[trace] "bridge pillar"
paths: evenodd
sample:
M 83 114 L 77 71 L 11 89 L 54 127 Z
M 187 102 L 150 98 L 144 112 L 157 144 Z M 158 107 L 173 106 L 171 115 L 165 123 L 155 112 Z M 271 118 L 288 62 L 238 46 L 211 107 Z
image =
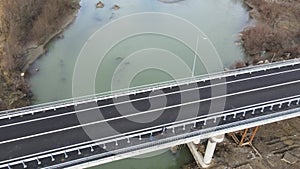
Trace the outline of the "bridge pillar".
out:
M 206 165 L 209 165 L 211 163 L 213 155 L 215 150 L 216 144 L 222 142 L 224 139 L 224 135 L 219 135 L 217 136 L 211 137 L 208 141 L 208 142 L 204 156 L 203 161 Z
M 195 144 L 200 144 L 201 143 L 201 139 L 196 139 L 192 142 Z

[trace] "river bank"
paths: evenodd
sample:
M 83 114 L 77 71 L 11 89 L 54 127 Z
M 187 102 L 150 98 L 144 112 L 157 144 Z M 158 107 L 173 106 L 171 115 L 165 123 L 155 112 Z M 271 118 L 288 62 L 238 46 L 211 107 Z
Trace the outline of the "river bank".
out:
M 254 148 L 250 146 L 244 146 L 242 147 L 237 145 L 230 136 L 226 135 L 225 139 L 222 143 L 218 143 L 214 155 L 214 159 L 210 168 L 215 169 L 224 169 L 226 168 L 235 169 L 298 169 L 300 166 L 300 149 L 299 145 L 300 135 L 300 125 L 298 125 L 300 117 L 295 118 L 266 125 L 260 126 L 257 134 L 252 143 Z M 183 169 L 200 169 L 195 162 L 190 164 L 183 167 Z M 199 152 L 204 153 L 205 149 L 205 144 L 201 144 L 197 146 Z
M 11 96 L 10 98 L 20 98 L 22 97 L 25 101 L 24 100 L 24 105 L 29 104 L 30 95 L 29 97 L 26 93 L 27 89 L 28 89 L 29 92 L 29 86 L 24 84 L 26 89 L 25 91 L 21 90 L 21 92 Z M 6 79 L 3 83 L 1 81 L 1 85 L 5 83 L 8 88 L 12 88 L 12 92 L 11 93 L 15 92 L 15 81 L 11 80 L 11 81 L 9 84 Z M 92 20 L 91 23 L 95 23 L 99 22 L 97 20 L 105 20 L 105 19 L 104 15 L 97 13 L 95 14 L 98 14 L 94 16 L 95 18 L 95 20 Z M 119 5 L 122 7 L 120 11 L 112 13 L 111 16 L 106 17 L 109 18 L 119 14 L 121 12 L 127 8 L 125 7 L 129 8 L 130 7 L 125 5 L 127 4 Z M 38 80 L 41 81 L 46 81 L 46 78 L 44 77 L 47 77 L 47 79 L 50 79 L 56 83 L 60 83 L 59 82 L 58 80 L 54 80 L 49 77 L 50 75 L 50 73 L 46 75 L 44 74 L 41 75 L 41 79 Z M 23 82 L 23 78 L 20 77 L 20 73 L 24 72 L 23 71 L 22 69 L 18 70 L 19 71 L 15 73 L 15 78 L 10 78 L 13 79 L 19 79 L 22 81 L 19 83 Z M 15 107 L 16 106 L 22 106 L 22 103 L 18 103 L 17 101 L 13 101 L 13 104 L 9 104 L 9 106 L 11 108 Z M 42 47 L 42 50 L 37 48 L 36 51 L 37 49 L 37 54 L 33 54 L 33 56 L 38 56 L 39 54 L 38 55 L 39 52 L 43 52 L 44 49 Z M 65 62 L 62 61 L 64 61 L 62 58 L 62 60 L 58 62 L 65 68 L 66 67 L 67 67 Z M 197 6 L 197 11 L 204 11 L 204 9 L 199 9 L 202 5 L 197 4 L 193 6 Z M 200 17 L 201 16 L 207 16 L 207 14 L 204 14 L 200 13 L 199 15 L 198 13 L 196 17 L 198 21 Z M 217 33 L 218 37 L 217 38 L 219 42 L 220 38 L 222 40 L 222 38 L 219 37 L 224 34 L 226 34 L 223 32 Z M 229 54 L 224 52 L 228 51 L 228 46 L 226 46 L 226 50 L 223 51 L 227 57 L 235 54 Z M 59 69 L 61 67 L 51 67 L 51 74 L 55 74 L 53 72 L 53 69 Z M 63 76 L 61 81 L 65 82 L 66 80 L 69 76 L 65 75 L 65 77 Z M 54 90 L 48 89 L 50 88 L 49 86 L 47 89 L 43 89 L 50 91 L 49 93 L 53 92 L 55 90 L 57 91 L 59 90 L 55 88 Z M 256 54 L 259 55 L 264 52 L 259 49 Z M 235 23 L 233 24 L 232 21 L 228 21 L 224 23 L 230 23 L 230 25 L 236 25 Z M 45 85 L 51 86 L 51 83 L 48 83 L 47 81 L 46 85 L 43 84 L 39 86 L 47 86 Z M 147 6 L 152 7 L 150 4 L 153 4 L 153 2 L 149 2 L 149 4 L 145 3 Z M 185 7 L 184 6 L 180 6 L 180 9 L 176 9 L 176 12 L 181 9 Z M 217 13 L 219 11 L 214 11 L 213 12 L 214 8 L 210 8 L 208 9 L 212 9 L 213 13 Z M 250 53 L 249 55 L 249 59 L 250 57 L 254 58 L 255 54 L 252 56 Z M 41 71 L 39 71 L 40 75 L 43 71 L 42 69 L 43 67 L 42 65 L 41 67 Z M 226 39 L 226 42 L 230 41 L 229 38 L 223 38 L 224 39 Z M 87 26 L 91 27 L 93 26 L 89 26 L 94 24 L 86 24 L 84 21 L 84 24 L 89 25 Z M 216 30 L 212 30 L 213 33 L 211 34 L 216 34 Z M 62 88 L 62 90 L 66 90 L 67 89 L 60 86 L 59 88 Z M 63 70 L 63 71 L 59 72 L 59 74 L 64 74 L 60 72 L 62 72 L 66 70 L 64 68 Z M 228 7 L 229 10 L 232 11 L 232 7 Z M 210 30 L 213 28 L 207 28 L 204 30 Z M 59 100 L 59 97 L 54 96 L 53 98 L 57 99 L 58 98 Z M 194 12 L 190 12 L 190 8 L 189 6 L 188 10 L 191 14 L 192 13 Z M 256 61 L 258 62 L 253 61 L 253 63 L 257 63 L 261 60 Z M 2 96 L 1 97 L 6 95 L 5 93 L 0 95 Z M 68 45 L 68 50 L 72 49 L 69 46 Z M 87 29 L 85 29 L 84 28 L 84 32 L 87 32 Z M 220 27 L 215 25 L 211 27 Z M 70 60 L 72 59 L 68 58 L 68 62 L 70 62 Z M 124 166 L 122 163 L 118 166 Z M 243 41 L 247 41 L 245 37 Z M 33 61 L 35 57 L 31 57 L 32 59 Z M 165 8 L 169 10 L 165 10 L 168 11 L 171 9 L 167 8 Z M 209 19 L 212 20 L 216 21 L 216 19 Z M 221 42 L 224 44 L 228 44 L 230 43 L 226 43 Z M 35 49 L 36 46 L 37 45 L 33 45 Z M 142 7 L 136 7 L 140 9 Z M 72 44 L 72 46 L 77 46 L 73 44 Z M 3 88 L 2 87 L 0 91 L 2 91 Z M 134 4 L 139 4 L 137 3 L 131 3 Z M 187 12 L 181 12 L 184 13 L 189 13 Z M 235 15 L 231 15 L 233 16 L 237 15 L 233 13 Z M 235 30 L 234 32 L 239 32 Z M 112 63 L 114 63 L 117 61 L 115 60 L 113 61 L 116 61 Z M 56 84 L 54 84 L 58 86 L 60 85 Z M 3 105 L 5 106 L 8 105 L 8 104 Z M 265 59 L 263 58 L 258 58 L 261 59 Z M 132 162 L 135 163 L 136 163 L 136 161 Z M 94 7 L 94 3 L 92 6 Z M 223 27 L 224 27 L 223 23 L 222 26 Z M 83 30 L 83 29 L 79 29 L 79 30 Z M 49 63 L 48 61 L 47 59 L 47 63 Z M 12 99 L 8 99 L 6 100 L 10 100 Z M 140 165 L 144 165 L 143 163 Z M 226 13 L 227 15 L 229 14 L 227 13 Z M 86 18 L 85 18 L 86 20 L 88 19 Z M 224 18 L 221 19 L 224 20 Z M 66 95 L 65 92 L 64 95 Z M 162 161 L 162 159 L 159 160 Z M 133 6 L 135 5 L 130 5 Z M 147 9 L 150 10 L 152 9 Z M 224 29 L 225 30 L 228 28 Z M 52 57 L 54 56 L 49 56 Z M 25 94 L 27 95 L 22 95 Z
M 36 104 L 69 98 L 73 96 L 72 88 L 74 65 L 75 65 L 80 51 L 82 47 L 92 34 L 99 29 L 117 19 L 140 12 L 159 12 L 172 14 L 186 19 L 205 32 L 217 48 L 225 67 L 229 67 L 235 60 L 243 60 L 244 57 L 242 49 L 234 44 L 238 33 L 248 24 L 249 20 L 248 14 L 241 1 L 225 0 L 216 0 L 212 1 L 202 0 L 197 0 L 181 1 L 177 3 L 163 3 L 160 1 L 146 0 L 142 2 L 140 0 L 120 1 L 103 1 L 105 8 L 94 8 L 99 0 L 82 1 L 81 8 L 75 21 L 64 33 L 64 38 L 56 41 L 48 46 L 49 50 L 45 55 L 37 60 L 30 68 L 33 72 L 30 78 L 31 89 L 34 95 L 32 103 Z M 130 70 L 137 62 L 132 60 L 128 56 L 139 50 L 147 48 L 158 48 L 167 50 L 177 55 L 176 59 L 159 61 L 158 66 L 165 62 L 167 64 L 178 65 L 178 61 L 182 61 L 192 68 L 194 59 L 194 52 L 188 49 L 180 43 L 164 36 L 150 35 L 145 36 L 139 36 L 130 38 L 115 46 L 112 51 L 108 53 L 103 62 L 99 68 L 98 74 L 95 80 L 97 93 L 109 90 L 114 72 L 120 68 L 126 71 Z M 94 169 L 114 169 L 122 166 L 122 169 L 130 169 L 134 168 L 145 169 L 153 168 L 158 169 L 178 169 L 193 160 L 187 148 L 183 148 L 175 155 L 168 151 L 162 154 L 147 158 L 128 159 L 111 163 L 96 167 Z M 130 85 L 133 86 L 168 80 L 172 80 L 168 74 L 162 71 L 157 71 L 157 68 L 139 72 Z M 141 26 L 142 29 L 150 20 L 145 19 L 135 23 L 128 23 L 128 26 Z M 139 61 L 141 66 L 146 66 L 150 63 L 155 62 L 153 58 L 149 57 Z M 195 70 L 196 74 L 206 73 L 199 59 Z M 95 51 L 99 51 L 104 50 L 102 45 L 106 40 L 99 38 L 95 43 L 100 45 Z M 111 39 L 118 33 L 123 31 L 123 27 L 120 29 L 114 29 L 110 35 Z M 119 76 L 118 83 L 126 83 L 126 77 Z M 116 4 L 121 7 L 117 11 L 111 8 Z M 127 75 L 137 73 L 137 71 L 130 71 Z M 35 69 L 40 69 L 36 73 Z
M 255 21 L 255 25 L 248 27 L 241 32 L 241 41 L 239 42 L 242 46 L 247 56 L 247 62 L 237 62 L 232 68 L 244 67 L 253 64 L 261 64 L 300 57 L 300 3 L 296 0 L 243 0 L 249 9 L 249 16 Z M 211 168 L 221 169 L 226 168 L 249 169 L 257 168 L 264 169 L 291 168 L 300 168 L 299 146 L 300 134 L 299 118 L 295 118 L 267 125 L 261 126 L 253 142 L 256 151 L 250 147 L 238 147 L 231 138 L 227 137 L 224 142 L 218 144 L 216 150 Z M 182 169 L 199 169 L 195 162 L 185 166 Z M 198 150 L 204 154 L 205 149 L 205 144 L 198 146 Z
M 72 24 L 75 19 L 77 15 L 77 11 L 74 11 L 74 12 L 67 16 L 62 18 L 62 22 L 60 23 L 64 24 L 60 26 L 59 25 L 57 30 L 51 34 L 49 36 L 41 45 L 40 43 L 37 47 L 36 45 L 28 48 L 26 54 L 27 52 L 26 62 L 25 60 L 26 65 L 24 66 L 23 71 L 26 72 L 28 68 L 32 63 L 46 52 L 47 52 L 47 50 L 46 48 L 49 43 L 56 38 L 62 38 L 64 37 L 59 35 L 68 27 L 68 26 Z
M 31 0 L 18 2 L 5 0 L 0 5 L 0 89 L 0 110 L 10 109 L 29 105 L 32 95 L 30 91 L 30 87 L 25 77 L 25 73 L 29 65 L 45 52 L 45 49 L 48 43 L 64 30 L 74 19 L 79 8 L 79 0 L 74 0 L 70 1 L 66 0 L 45 1 L 45 2 L 40 1 L 37 3 Z
M 244 0 L 245 4 L 249 7 L 249 14 L 251 18 L 255 21 L 255 25 L 247 28 L 242 32 L 241 37 L 241 43 L 243 47 L 248 58 L 247 64 L 259 64 L 267 62 L 272 62 L 289 59 L 300 57 L 300 5 L 299 1 L 295 0 Z

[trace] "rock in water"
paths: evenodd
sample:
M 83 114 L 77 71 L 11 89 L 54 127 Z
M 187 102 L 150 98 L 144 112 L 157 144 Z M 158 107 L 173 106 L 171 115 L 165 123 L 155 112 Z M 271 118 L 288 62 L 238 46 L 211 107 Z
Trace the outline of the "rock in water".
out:
M 117 10 L 121 9 L 120 8 L 120 6 L 116 5 L 115 4 L 112 8 L 112 9 Z
M 103 8 L 104 6 L 104 5 L 100 0 L 96 5 L 97 8 Z
M 172 154 L 176 154 L 178 149 L 178 146 L 173 146 L 175 147 L 171 147 L 170 149 L 172 153 Z

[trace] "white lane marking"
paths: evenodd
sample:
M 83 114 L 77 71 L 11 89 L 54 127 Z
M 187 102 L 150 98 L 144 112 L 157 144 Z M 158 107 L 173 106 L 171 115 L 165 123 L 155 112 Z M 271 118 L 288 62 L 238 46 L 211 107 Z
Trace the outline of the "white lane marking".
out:
M 112 118 L 84 124 L 74 126 L 61 129 L 54 130 L 46 132 L 36 134 L 22 137 L 8 140 L 2 141 L 1 140 L 0 144 L 3 144 L 21 140 L 27 139 L 40 136 L 51 134 L 64 131 L 82 127 L 84 127 L 101 123 L 120 119 L 130 117 L 141 115 L 152 112 L 157 111 L 173 108 L 181 106 L 185 106 L 188 105 L 202 102 L 214 99 L 242 94 L 249 93 L 255 91 L 257 91 L 267 89 L 278 87 L 286 85 L 295 84 L 300 82 L 300 80 L 298 80 L 296 81 L 278 84 L 276 85 L 268 86 L 260 88 L 256 88 L 251 90 L 244 91 L 226 95 L 219 96 L 212 98 L 202 100 L 192 101 L 194 102 L 183 103 L 178 105 L 174 105 L 156 109 L 151 110 L 123 116 L 116 117 Z
M 127 95 L 131 93 L 132 94 L 131 90 L 135 89 L 141 92 L 145 92 L 162 88 L 163 87 L 170 87 L 175 85 L 179 86 L 180 85 L 185 85 L 189 83 L 194 83 L 208 80 L 217 79 L 220 75 L 224 78 L 229 77 L 234 75 L 249 74 L 253 72 L 258 72 L 264 70 L 280 69 L 282 67 L 294 66 L 300 64 L 300 59 L 294 59 L 292 60 L 286 60 L 278 62 L 260 65 L 256 65 L 255 67 L 248 67 L 237 69 L 209 74 L 201 75 L 196 77 L 195 76 L 196 80 L 191 80 L 188 78 L 179 79 L 175 82 L 173 81 L 169 81 L 157 84 L 146 85 L 134 87 L 128 91 L 123 89 L 115 91 L 110 91 L 98 94 L 63 100 L 46 103 L 38 105 L 29 106 L 24 108 L 20 108 L 7 111 L 0 112 L 0 119 L 4 114 L 5 118 L 9 112 L 9 116 L 18 116 L 32 113 L 32 111 L 21 113 L 15 112 L 19 110 L 19 111 L 23 112 L 30 108 L 34 108 L 35 110 L 33 112 L 39 112 L 49 110 L 49 104 L 51 108 L 52 104 L 60 104 L 55 106 L 58 108 L 70 106 L 73 106 L 75 100 L 81 104 L 89 102 L 94 98 L 101 100 L 105 99 L 112 98 L 115 93 L 121 96 Z M 13 113 L 10 112 L 13 111 Z
M 54 118 L 64 116 L 82 112 L 89 111 L 91 110 L 104 108 L 106 107 L 119 105 L 123 104 L 130 103 L 143 100 L 147 100 L 152 99 L 157 97 L 166 96 L 173 94 L 181 93 L 190 91 L 202 89 L 206 88 L 213 87 L 220 85 L 225 85 L 234 83 L 239 82 L 257 79 L 259 78 L 277 75 L 280 74 L 293 72 L 298 71 L 300 70 L 300 67 L 299 69 L 295 69 L 282 72 L 278 72 L 270 74 L 263 75 L 247 78 L 230 81 L 228 82 L 224 82 L 216 84 L 194 88 L 172 92 L 169 93 L 156 95 L 148 97 L 138 98 L 140 99 L 129 100 L 121 102 L 109 104 L 101 106 L 94 107 L 80 110 L 68 112 L 69 113 L 64 113 L 51 116 L 44 117 L 30 120 L 24 121 L 19 122 L 5 125 L 0 126 L 0 128 L 3 128 L 17 125 L 24 124 L 32 122 Z

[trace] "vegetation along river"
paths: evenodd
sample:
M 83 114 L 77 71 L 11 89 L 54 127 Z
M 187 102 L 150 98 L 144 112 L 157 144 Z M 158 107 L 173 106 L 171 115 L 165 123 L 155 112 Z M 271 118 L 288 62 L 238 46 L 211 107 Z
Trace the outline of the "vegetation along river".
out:
M 69 98 L 72 97 L 72 80 L 74 68 L 77 58 L 83 46 L 92 34 L 109 23 L 116 20 L 121 17 L 142 12 L 159 12 L 171 14 L 187 20 L 203 31 L 209 38 L 214 45 L 221 58 L 223 65 L 228 68 L 238 61 L 243 61 L 245 56 L 242 48 L 235 43 L 238 39 L 239 34 L 250 22 L 247 10 L 239 0 L 216 0 L 212 1 L 202 0 L 185 0 L 172 3 L 166 3 L 169 1 L 149 0 L 103 0 L 104 8 L 95 8 L 96 0 L 81 0 L 81 7 L 75 20 L 63 33 L 61 37 L 53 41 L 48 45 L 46 54 L 38 59 L 31 65 L 30 70 L 31 74 L 30 79 L 31 89 L 34 95 L 33 101 L 35 104 Z M 133 36 L 117 44 L 108 52 L 98 70 L 98 74 L 95 78 L 96 92 L 102 92 L 110 90 L 112 76 L 118 73 L 117 69 L 122 72 L 134 65 L 131 60 L 126 61 L 126 57 L 136 51 L 146 48 L 161 48 L 170 51 L 181 58 L 190 68 L 193 66 L 194 54 L 190 49 L 171 38 L 165 36 L 154 34 L 148 34 L 141 36 Z M 110 169 L 114 168 L 131 169 L 167 169 L 177 169 L 193 160 L 187 149 L 183 146 L 175 155 L 168 151 L 163 152 L 158 155 L 147 158 L 137 158 L 127 159 L 99 166 L 94 168 L 101 169 Z M 130 86 L 135 86 L 174 79 L 170 73 L 153 68 L 149 68 L 137 73 L 130 81 Z M 205 73 L 204 65 L 198 60 L 196 62 L 195 74 L 197 75 Z M 142 62 L 151 62 L 153 58 L 149 55 Z M 138 24 L 142 25 L 150 20 L 140 20 Z M 117 81 L 123 81 L 122 76 L 117 76 Z M 121 9 L 113 9 L 113 5 L 118 5 Z M 159 62 L 171 62 L 173 61 L 163 59 Z M 103 43 L 103 39 L 99 39 L 99 43 Z

